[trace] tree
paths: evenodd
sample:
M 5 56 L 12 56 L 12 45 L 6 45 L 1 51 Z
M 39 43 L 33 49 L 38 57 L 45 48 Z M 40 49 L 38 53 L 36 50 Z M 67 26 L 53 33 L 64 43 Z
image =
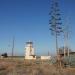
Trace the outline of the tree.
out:
M 8 57 L 8 54 L 6 53 L 4 53 L 0 56 L 7 57 Z

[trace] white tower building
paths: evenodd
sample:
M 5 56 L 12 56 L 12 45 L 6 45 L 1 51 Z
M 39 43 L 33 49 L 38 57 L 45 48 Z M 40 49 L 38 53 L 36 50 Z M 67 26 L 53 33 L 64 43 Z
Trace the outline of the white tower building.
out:
M 34 54 L 33 42 L 29 41 L 30 42 L 26 42 L 25 53 L 25 59 L 36 59 L 36 56 Z

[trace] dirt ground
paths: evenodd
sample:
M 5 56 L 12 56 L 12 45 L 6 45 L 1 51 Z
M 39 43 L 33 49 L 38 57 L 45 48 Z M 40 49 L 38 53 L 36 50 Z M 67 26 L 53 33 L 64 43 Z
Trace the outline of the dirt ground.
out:
M 0 75 L 75 75 L 75 68 L 59 68 L 54 65 L 48 64 L 42 64 L 44 63 L 40 64 L 37 64 L 30 61 L 24 61 L 26 60 L 20 61 L 10 59 L 12 60 L 6 60 L 2 59 L 2 61 L 0 58 Z

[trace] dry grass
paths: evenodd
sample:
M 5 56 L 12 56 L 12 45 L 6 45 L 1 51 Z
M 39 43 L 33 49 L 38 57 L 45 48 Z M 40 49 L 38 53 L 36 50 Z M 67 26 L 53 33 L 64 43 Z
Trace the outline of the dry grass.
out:
M 63 68 L 65 69 L 59 68 L 59 70 L 56 66 L 48 64 L 37 64 L 30 61 L 20 61 L 16 60 L 18 61 L 14 60 L 0 60 L 0 75 L 75 75 L 75 68 Z

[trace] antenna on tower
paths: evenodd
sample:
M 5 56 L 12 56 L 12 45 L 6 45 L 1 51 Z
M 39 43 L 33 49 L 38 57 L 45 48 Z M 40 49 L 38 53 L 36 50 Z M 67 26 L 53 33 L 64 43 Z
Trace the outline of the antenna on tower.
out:
M 61 24 L 62 24 L 61 21 L 61 16 L 59 6 L 59 1 L 57 0 L 52 0 L 51 8 L 51 12 L 49 13 L 50 17 L 49 24 L 50 24 L 50 28 L 49 28 L 51 31 L 52 35 L 55 35 L 55 38 L 56 42 L 55 40 L 56 46 L 56 51 L 57 55 L 59 55 L 58 44 L 58 37 L 61 33 L 62 32 L 63 32 Z
M 61 20 L 61 16 L 59 6 L 59 0 L 52 0 L 51 11 L 49 14 L 50 16 L 49 25 L 50 23 L 50 29 L 53 36 L 54 34 L 55 38 L 56 48 L 57 58 L 57 62 L 60 67 L 61 67 L 61 58 L 58 46 L 58 37 L 61 33 L 62 32 L 63 32 L 62 26 L 60 25 L 62 25 Z

